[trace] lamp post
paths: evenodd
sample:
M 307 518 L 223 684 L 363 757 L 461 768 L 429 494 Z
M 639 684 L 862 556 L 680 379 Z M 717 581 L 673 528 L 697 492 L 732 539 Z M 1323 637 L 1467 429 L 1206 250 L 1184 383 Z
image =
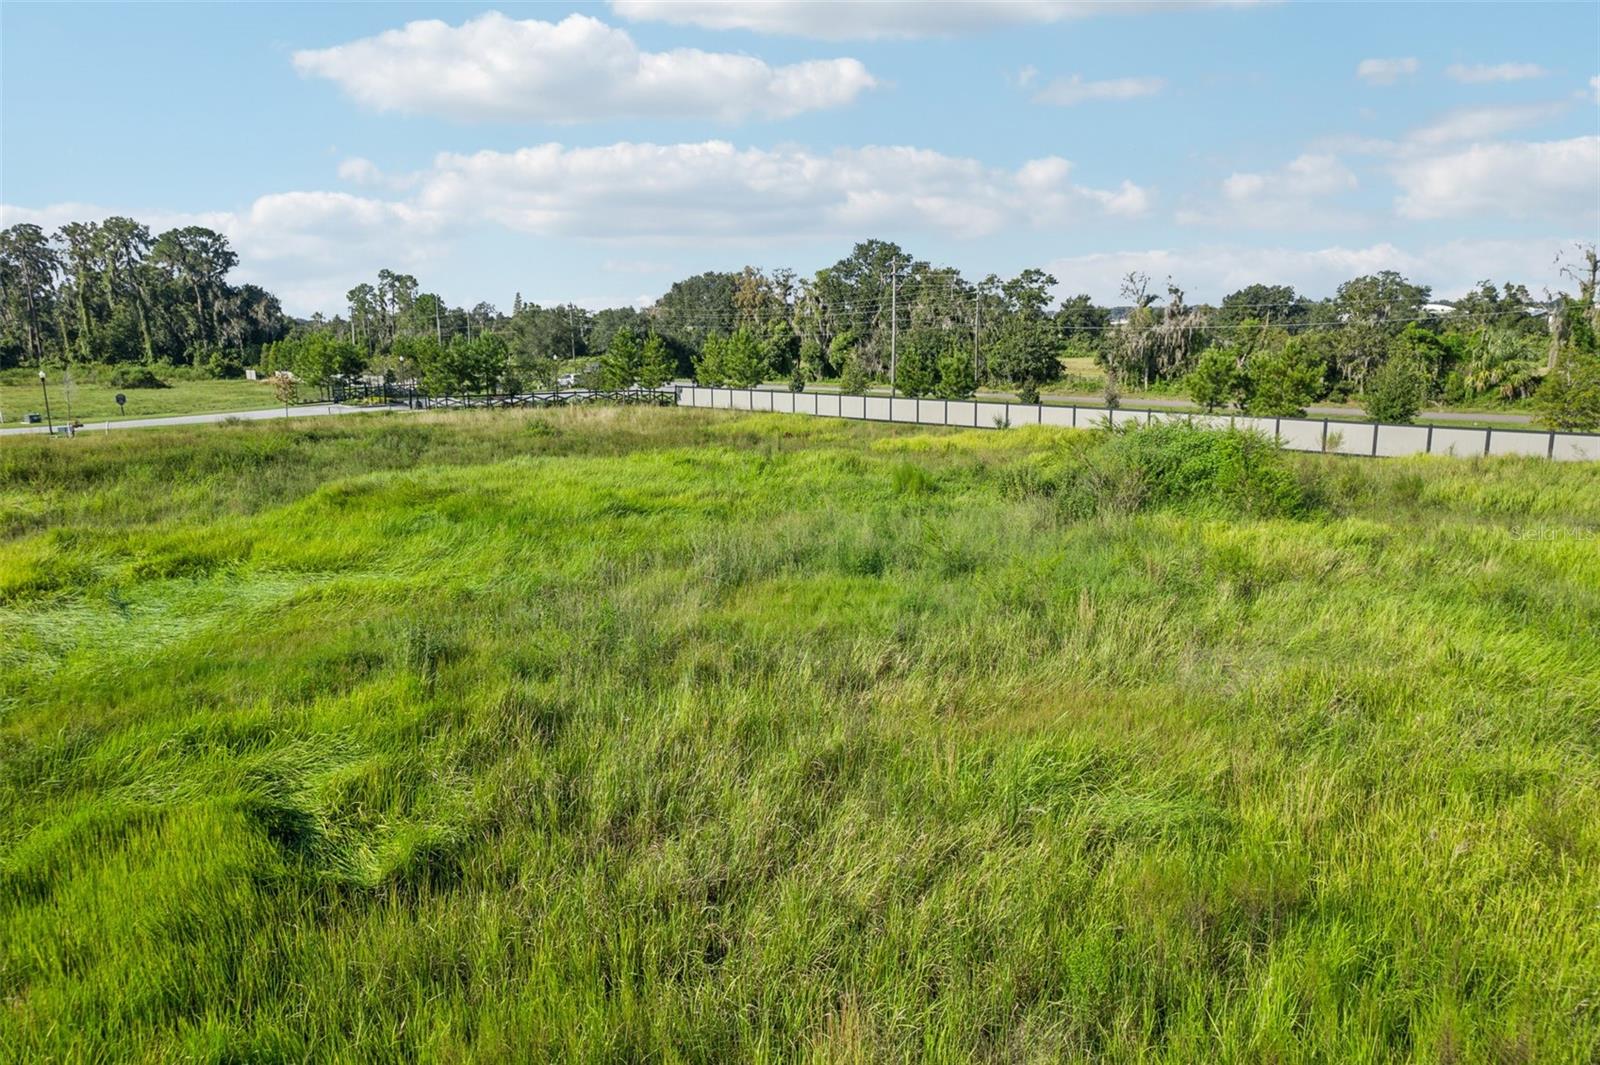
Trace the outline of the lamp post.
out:
M 51 416 L 48 393 L 46 372 L 41 369 L 38 374 L 44 398 L 48 434 L 53 436 L 53 421 Z

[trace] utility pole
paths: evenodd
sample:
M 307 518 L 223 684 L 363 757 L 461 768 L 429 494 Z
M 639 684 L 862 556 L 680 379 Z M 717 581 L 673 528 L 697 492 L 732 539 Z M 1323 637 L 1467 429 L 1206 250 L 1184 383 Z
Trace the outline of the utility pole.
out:
M 897 305 L 898 271 L 897 272 L 897 260 L 891 260 L 891 400 L 897 396 L 897 326 L 898 322 Z
M 436 336 L 436 341 L 442 349 L 442 327 L 440 314 L 441 300 L 439 296 L 435 295 Z
M 981 325 L 981 288 L 975 286 L 974 295 L 973 356 L 974 389 L 976 389 L 979 378 L 979 337 Z

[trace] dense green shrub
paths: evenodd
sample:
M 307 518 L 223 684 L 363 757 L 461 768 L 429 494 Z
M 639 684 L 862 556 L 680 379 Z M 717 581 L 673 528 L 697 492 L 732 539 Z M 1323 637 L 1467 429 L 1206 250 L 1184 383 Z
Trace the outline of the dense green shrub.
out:
M 262 352 L 261 367 L 268 374 L 287 369 L 304 382 L 323 382 L 333 377 L 359 374 L 365 368 L 365 358 L 357 347 L 347 340 L 322 332 L 311 332 L 267 345 Z
M 858 356 L 852 353 L 846 359 L 841 369 L 839 386 L 841 393 L 848 395 L 863 395 L 869 386 L 869 379 L 862 361 Z
M 1309 508 L 1308 492 L 1274 442 L 1258 434 L 1235 430 L 1212 430 L 1174 421 L 1145 426 L 1126 426 L 1103 431 L 1090 447 L 1062 452 L 1049 464 L 1007 472 L 1005 486 L 1012 494 L 1041 494 L 1055 498 L 1066 517 L 1081 518 L 1110 513 L 1128 513 L 1174 506 L 1261 517 L 1295 516 Z
M 1593 431 L 1600 428 L 1600 356 L 1571 354 L 1547 376 L 1536 396 L 1542 423 L 1550 428 L 1571 431 Z
M 244 378 L 245 368 L 238 355 L 219 348 L 212 348 L 204 360 L 197 360 L 195 365 L 202 367 L 209 376 L 215 379 L 235 379 Z
M 155 373 L 168 384 L 213 380 L 214 376 L 205 366 L 159 361 L 151 366 Z
M 127 389 L 159 389 L 169 387 L 167 383 L 159 377 L 150 366 L 134 364 L 132 365 L 120 365 L 111 370 L 107 379 L 108 384 L 113 387 Z
M 1425 369 L 1409 356 L 1399 355 L 1390 359 L 1371 376 L 1363 400 L 1363 406 L 1371 421 L 1383 423 L 1408 424 L 1413 421 L 1425 398 L 1428 378 Z

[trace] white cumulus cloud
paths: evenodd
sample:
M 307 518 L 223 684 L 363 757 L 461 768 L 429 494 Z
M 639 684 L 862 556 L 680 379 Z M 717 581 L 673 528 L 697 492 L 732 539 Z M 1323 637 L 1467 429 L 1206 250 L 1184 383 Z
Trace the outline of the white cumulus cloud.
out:
M 188 212 L 70 203 L 53 204 L 36 210 L 0 204 L 0 227 L 27 221 L 51 230 L 69 221 L 99 219 L 118 214 L 135 218 L 156 233 L 172 228 L 199 224 L 224 234 L 241 259 L 230 280 L 257 283 L 277 294 L 290 314 L 342 308 L 344 292 L 383 266 L 416 270 L 434 258 L 444 244 L 443 220 L 412 204 L 326 191 L 293 191 L 260 196 L 241 210 Z
M 1393 173 L 1401 192 L 1395 207 L 1402 216 L 1415 219 L 1491 217 L 1504 218 L 1548 217 L 1593 226 L 1600 217 L 1600 135 L 1545 142 L 1503 142 L 1474 144 L 1457 151 L 1411 158 L 1396 164 Z
M 1545 77 L 1549 72 L 1539 64 L 1507 62 L 1493 65 L 1474 65 L 1454 64 L 1446 68 L 1446 75 L 1456 81 L 1469 84 L 1519 81 Z
M 501 120 L 572 122 L 623 117 L 694 117 L 733 121 L 751 118 L 778 118 L 846 104 L 878 84 L 863 64 L 854 58 L 815 60 L 774 67 L 752 56 L 684 48 L 661 52 L 641 51 L 627 32 L 590 17 L 574 14 L 560 21 L 518 20 L 491 11 L 455 27 L 439 20 L 414 21 L 398 29 L 327 48 L 296 51 L 292 62 L 301 75 L 330 79 L 361 104 L 379 110 L 431 115 L 464 121 Z
M 1108 14 L 1152 13 L 1186 8 L 1251 6 L 1252 0 L 1172 0 L 1128 4 L 1111 0 L 879 0 L 851 3 L 824 0 L 612 0 L 613 11 L 629 20 L 665 22 L 717 30 L 734 30 L 835 40 L 946 36 L 1014 26 L 1041 25 Z
M 350 157 L 341 161 L 337 168 L 337 173 L 340 179 L 357 184 L 373 184 L 382 179 L 379 169 L 371 160 L 361 157 Z
M 1203 206 L 1181 209 L 1176 216 L 1184 224 L 1219 224 L 1257 228 L 1292 229 L 1346 223 L 1349 215 L 1328 202 L 1339 195 L 1356 189 L 1359 183 L 1355 173 L 1331 154 L 1303 154 L 1273 172 L 1236 172 L 1221 182 L 1216 200 Z
M 1339 284 L 1354 277 L 1391 268 L 1415 281 L 1432 286 L 1436 294 L 1446 298 L 1461 295 L 1483 278 L 1518 279 L 1534 290 L 1563 287 L 1553 262 L 1556 253 L 1571 245 L 1570 235 L 1505 240 L 1458 240 L 1406 248 L 1387 242 L 1363 246 L 1333 246 L 1309 248 L 1224 245 L 1103 252 L 1058 258 L 1045 266 L 1059 280 L 1058 295 L 1086 292 L 1102 303 L 1121 303 L 1117 282 L 1130 271 L 1142 271 L 1158 281 L 1171 277 L 1191 301 L 1216 303 L 1227 294 L 1254 283 L 1287 283 L 1311 297 L 1331 296 Z
M 1549 121 L 1559 116 L 1571 104 L 1564 102 L 1551 102 L 1464 108 L 1449 112 L 1430 123 L 1411 132 L 1407 137 L 1409 144 L 1430 147 L 1451 143 L 1482 140 Z
M 1420 68 L 1419 60 L 1414 57 L 1401 57 L 1397 58 L 1373 58 L 1363 59 L 1357 66 L 1356 74 L 1362 80 L 1374 85 L 1390 85 L 1396 83 L 1400 78 L 1416 74 Z
M 708 243 L 761 246 L 836 238 L 845 243 L 871 233 L 923 232 L 962 237 L 1069 227 L 1086 219 L 1139 217 L 1150 210 L 1151 193 L 1129 181 L 1103 186 L 1077 182 L 1069 160 L 1043 156 L 1013 169 L 992 167 L 973 159 L 910 147 L 864 147 L 817 153 L 797 148 L 740 148 L 723 141 L 677 144 L 622 143 L 579 149 L 552 143 L 517 150 L 442 154 L 421 171 L 390 175 L 367 160 L 344 160 L 342 177 L 387 191 L 387 195 L 297 190 L 261 196 L 239 210 L 183 213 L 64 203 L 36 210 L 0 206 L 0 225 L 31 220 L 51 230 L 66 221 L 129 214 L 156 229 L 201 224 L 226 234 L 241 257 L 235 279 L 257 282 L 278 293 L 291 313 L 338 309 L 346 291 L 384 266 L 421 272 L 457 248 L 460 235 L 501 228 L 531 237 L 610 242 L 627 249 L 628 259 L 648 245 L 653 260 L 665 248 L 703 249 Z
M 1069 77 L 1054 79 L 1032 96 L 1035 102 L 1060 106 L 1071 106 L 1085 101 L 1104 100 L 1123 100 L 1156 95 L 1165 87 L 1164 79 L 1157 77 L 1130 77 L 1093 81 L 1087 81 L 1075 73 Z
M 1031 161 L 1014 171 L 986 166 L 977 160 L 908 147 L 864 147 L 816 153 L 796 148 L 738 148 L 724 141 L 680 144 L 619 143 L 604 147 L 572 148 L 552 143 L 512 151 L 440 155 L 420 179 L 416 201 L 425 211 L 477 216 L 532 234 L 624 239 L 703 240 L 860 233 L 871 227 L 918 226 L 958 235 L 984 235 L 1010 226 L 1060 224 L 1092 215 L 1135 216 L 1148 210 L 1149 193 L 1128 181 L 1106 189 L 1074 183 L 1069 161 L 1053 157 Z
M 1508 133 L 1529 129 L 1558 119 L 1573 106 L 1571 100 L 1554 100 L 1533 103 L 1459 108 L 1444 113 L 1394 139 L 1353 136 L 1334 136 L 1317 138 L 1312 143 L 1315 152 L 1378 156 L 1401 160 L 1434 155 L 1443 147 L 1472 142 L 1488 141 Z

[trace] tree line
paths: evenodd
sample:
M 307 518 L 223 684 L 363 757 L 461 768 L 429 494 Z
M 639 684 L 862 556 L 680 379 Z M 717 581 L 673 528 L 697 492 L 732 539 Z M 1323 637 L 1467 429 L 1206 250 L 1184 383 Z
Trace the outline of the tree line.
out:
M 15 225 L 0 235 L 0 366 L 56 360 L 189 365 L 230 373 L 250 364 L 312 380 L 367 372 L 416 381 L 435 391 L 483 391 L 553 385 L 565 373 L 593 386 L 655 385 L 677 378 L 744 387 L 781 378 L 797 389 L 826 379 L 851 392 L 886 386 L 905 396 L 965 397 L 982 388 L 1011 390 L 1029 402 L 1048 384 L 1101 390 L 1112 406 L 1130 391 L 1185 394 L 1205 409 L 1291 416 L 1314 402 L 1356 399 L 1383 420 L 1408 420 L 1422 404 L 1516 401 L 1540 394 L 1578 412 L 1551 417 L 1600 421 L 1595 251 L 1585 247 L 1565 270 L 1577 292 L 1536 299 L 1523 284 L 1484 282 L 1450 305 L 1433 304 L 1431 290 L 1390 270 L 1351 279 L 1326 298 L 1311 299 L 1287 285 L 1255 283 L 1213 304 L 1191 303 L 1180 286 L 1133 272 L 1122 279 L 1120 304 L 1102 307 L 1083 294 L 1057 300 L 1057 279 L 1039 268 L 971 281 L 954 268 L 917 259 L 895 243 L 869 239 L 809 277 L 788 269 L 702 273 L 676 282 L 650 306 L 589 310 L 569 304 L 541 306 L 516 297 L 508 313 L 486 303 L 453 308 L 410 275 L 385 269 L 348 292 L 342 313 L 292 322 L 269 292 L 225 280 L 237 259 L 222 234 L 192 226 L 155 236 L 127 218 L 71 224 L 48 236 L 35 225 Z M 1072 369 L 1093 366 L 1095 379 L 1074 379 Z
M 153 236 L 147 225 L 116 215 L 99 222 L 72 222 L 47 235 L 40 226 L 23 222 L 0 231 L 0 367 L 51 362 L 161 364 L 191 366 L 217 376 L 237 376 L 257 358 L 263 345 L 290 333 L 294 323 L 283 313 L 278 298 L 255 284 L 231 285 L 226 277 L 239 261 L 224 235 L 202 226 L 178 227 Z

